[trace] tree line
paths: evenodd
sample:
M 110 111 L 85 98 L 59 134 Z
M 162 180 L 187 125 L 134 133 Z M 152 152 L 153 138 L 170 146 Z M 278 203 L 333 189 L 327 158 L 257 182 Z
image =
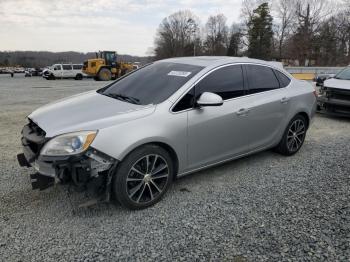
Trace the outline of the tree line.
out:
M 201 24 L 199 18 L 189 10 L 179 11 L 163 19 L 159 26 L 155 39 L 155 46 L 154 51 L 155 59 L 161 59 L 171 57 L 209 55 L 246 56 L 259 59 L 280 61 L 290 65 L 308 66 L 312 65 L 325 66 L 342 66 L 350 64 L 350 2 L 346 0 L 342 2 L 326 0 L 243 0 L 240 21 L 229 26 L 226 17 L 222 14 L 213 15 L 209 17 L 205 24 Z

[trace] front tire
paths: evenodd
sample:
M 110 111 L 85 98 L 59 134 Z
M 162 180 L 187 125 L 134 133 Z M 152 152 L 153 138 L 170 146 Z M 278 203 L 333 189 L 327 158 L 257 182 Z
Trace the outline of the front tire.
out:
M 106 68 L 103 68 L 99 71 L 98 76 L 99 80 L 104 81 L 110 81 L 112 77 L 111 71 L 110 70 Z
M 146 145 L 135 150 L 128 155 L 119 165 L 114 175 L 113 182 L 113 194 L 120 204 L 125 207 L 131 209 L 142 209 L 153 205 L 159 201 L 167 191 L 173 180 L 174 174 L 174 166 L 170 154 L 164 149 L 156 145 Z
M 293 155 L 299 151 L 303 144 L 306 136 L 307 128 L 307 121 L 304 116 L 300 115 L 297 115 L 290 121 L 286 129 L 280 142 L 276 148 L 274 149 L 279 153 L 283 155 L 288 156 L 289 156 Z

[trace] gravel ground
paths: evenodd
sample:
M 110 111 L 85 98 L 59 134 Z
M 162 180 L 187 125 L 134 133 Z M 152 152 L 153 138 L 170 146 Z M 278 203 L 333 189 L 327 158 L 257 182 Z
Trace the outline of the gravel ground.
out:
M 17 74 L 13 79 L 0 74 L 0 261 L 108 261 L 112 260 L 145 261 L 181 260 L 242 261 L 350 261 L 350 120 L 332 118 L 318 115 L 308 133 L 305 145 L 297 155 L 287 158 L 269 151 L 264 152 L 178 179 L 163 200 L 153 207 L 140 211 L 129 211 L 110 203 L 83 209 L 77 207 L 85 197 L 82 193 L 67 193 L 67 187 L 57 186 L 42 192 L 32 191 L 28 175 L 34 171 L 20 168 L 16 161 L 16 155 L 20 150 L 20 131 L 25 122 L 25 116 L 41 105 L 53 100 L 73 94 L 98 88 L 104 83 L 88 80 L 79 81 L 69 80 L 47 81 L 38 77 L 26 78 Z

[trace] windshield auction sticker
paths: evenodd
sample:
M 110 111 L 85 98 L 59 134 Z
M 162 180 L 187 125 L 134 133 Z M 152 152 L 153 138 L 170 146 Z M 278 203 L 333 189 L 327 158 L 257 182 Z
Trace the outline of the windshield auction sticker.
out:
M 191 73 L 192 72 L 180 71 L 172 71 L 167 74 L 170 76 L 175 76 L 184 77 L 188 77 Z

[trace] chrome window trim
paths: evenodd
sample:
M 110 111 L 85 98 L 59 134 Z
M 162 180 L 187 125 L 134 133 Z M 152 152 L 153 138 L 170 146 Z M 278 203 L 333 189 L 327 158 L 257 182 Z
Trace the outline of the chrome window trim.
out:
M 291 78 L 282 71 L 279 69 L 270 65 L 263 64 L 250 62 L 246 62 L 246 63 L 241 62 L 239 63 L 231 63 L 219 66 L 210 70 L 203 75 L 194 83 L 187 89 L 183 92 L 183 94 L 174 102 L 173 103 L 169 109 L 170 113 L 175 114 L 177 114 L 194 110 L 194 108 L 191 108 L 176 112 L 173 111 L 173 109 L 180 100 L 205 77 L 215 71 L 225 67 L 236 65 L 255 65 L 268 67 L 274 70 L 278 71 L 284 75 L 290 80 L 289 84 L 285 87 L 283 87 L 276 89 L 271 90 L 257 93 L 253 94 L 249 94 L 225 100 L 224 99 L 224 103 L 229 102 L 233 100 L 244 98 L 270 92 L 275 92 L 275 91 L 289 88 L 292 82 L 292 78 Z M 279 81 L 276 75 L 276 79 Z M 243 77 L 244 79 L 244 74 Z

